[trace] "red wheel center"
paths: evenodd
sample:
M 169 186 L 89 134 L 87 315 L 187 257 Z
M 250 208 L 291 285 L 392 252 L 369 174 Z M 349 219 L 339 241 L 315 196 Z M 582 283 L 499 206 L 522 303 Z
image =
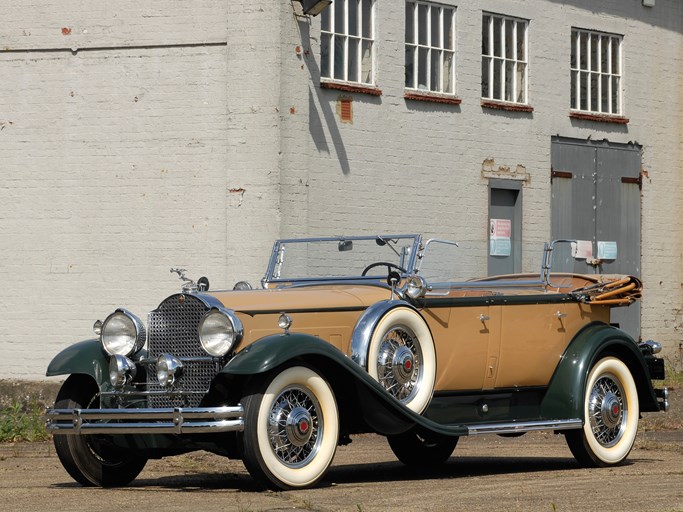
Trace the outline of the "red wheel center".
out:
M 306 420 L 302 420 L 299 425 L 299 428 L 301 433 L 305 433 L 308 431 L 309 427 L 309 425 L 307 421 Z
M 410 371 L 412 368 L 412 363 L 410 360 L 406 360 L 404 363 L 404 367 L 406 371 Z
M 615 404 L 613 407 L 613 413 L 616 417 L 619 413 L 619 406 Z

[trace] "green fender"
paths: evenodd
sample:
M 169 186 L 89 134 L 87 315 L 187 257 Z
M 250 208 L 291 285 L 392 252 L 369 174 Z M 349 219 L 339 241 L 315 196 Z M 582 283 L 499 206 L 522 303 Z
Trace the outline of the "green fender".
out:
M 583 403 L 589 371 L 603 355 L 609 354 L 620 358 L 629 368 L 637 386 L 641 411 L 655 411 L 659 410 L 645 361 L 634 340 L 626 333 L 614 327 L 599 323 L 589 325 L 580 331 L 569 344 L 552 378 L 546 394 L 541 404 L 541 417 L 556 419 L 583 419 Z
M 445 435 L 455 436 L 466 435 L 467 429 L 460 425 L 442 425 L 424 417 L 407 408 L 390 395 L 360 366 L 333 345 L 314 336 L 298 333 L 267 336 L 250 345 L 240 352 L 221 370 L 222 374 L 237 376 L 257 375 L 274 369 L 281 365 L 293 360 L 309 362 L 321 371 L 335 388 L 339 399 L 345 399 L 350 389 L 356 389 L 359 403 L 351 405 L 362 409 L 364 418 L 381 434 L 401 433 L 417 425 L 426 430 Z
M 109 362 L 102 348 L 100 341 L 96 339 L 90 339 L 72 345 L 63 350 L 53 358 L 48 367 L 46 375 L 51 376 L 75 374 L 83 374 L 88 375 L 94 378 L 98 385 L 109 381 L 108 374 Z

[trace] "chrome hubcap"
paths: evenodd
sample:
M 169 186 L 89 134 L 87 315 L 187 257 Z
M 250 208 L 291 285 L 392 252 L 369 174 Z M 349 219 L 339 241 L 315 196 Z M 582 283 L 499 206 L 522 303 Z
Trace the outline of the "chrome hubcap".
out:
M 604 376 L 597 380 L 592 389 L 589 399 L 588 410 L 591 429 L 597 441 L 604 447 L 614 446 L 620 440 L 623 435 L 628 415 L 628 410 L 624 398 L 624 392 L 619 382 L 611 376 Z
M 404 401 L 411 399 L 417 391 L 421 377 L 420 364 L 422 356 L 416 336 L 410 329 L 404 326 L 397 326 L 385 334 L 380 346 L 377 361 L 378 382 L 390 393 L 399 400 Z
M 307 389 L 297 386 L 291 386 L 282 391 L 274 401 L 272 406 L 268 424 L 269 439 L 273 452 L 282 463 L 293 468 L 303 467 L 313 459 L 319 449 L 322 440 L 323 422 L 319 412 L 320 406 L 317 400 Z

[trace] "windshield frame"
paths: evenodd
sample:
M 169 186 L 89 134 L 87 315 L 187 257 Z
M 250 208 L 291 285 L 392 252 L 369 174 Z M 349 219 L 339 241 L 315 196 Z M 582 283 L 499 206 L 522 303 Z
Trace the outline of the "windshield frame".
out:
M 421 250 L 422 236 L 418 234 L 378 234 L 376 235 L 323 237 L 280 239 L 274 242 L 266 273 L 262 280 L 263 287 L 269 283 L 290 283 L 335 282 L 362 281 L 377 281 L 377 276 L 340 276 L 318 277 L 276 277 L 282 247 L 288 244 L 326 242 L 361 241 L 370 241 L 384 240 L 388 242 L 392 240 L 412 240 L 412 245 L 406 266 L 407 273 L 401 273 L 402 277 L 415 273 L 418 256 Z M 386 250 L 392 250 L 392 246 Z

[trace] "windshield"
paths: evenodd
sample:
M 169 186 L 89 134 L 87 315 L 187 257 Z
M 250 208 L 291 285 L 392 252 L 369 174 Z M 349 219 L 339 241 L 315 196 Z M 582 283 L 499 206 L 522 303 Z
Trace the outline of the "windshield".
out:
M 287 281 L 333 279 L 385 278 L 388 272 L 387 265 L 379 265 L 369 268 L 374 263 L 390 263 L 400 268 L 401 275 L 415 269 L 415 257 L 420 241 L 419 235 L 379 235 L 375 236 L 282 240 L 275 242 L 265 281 Z

